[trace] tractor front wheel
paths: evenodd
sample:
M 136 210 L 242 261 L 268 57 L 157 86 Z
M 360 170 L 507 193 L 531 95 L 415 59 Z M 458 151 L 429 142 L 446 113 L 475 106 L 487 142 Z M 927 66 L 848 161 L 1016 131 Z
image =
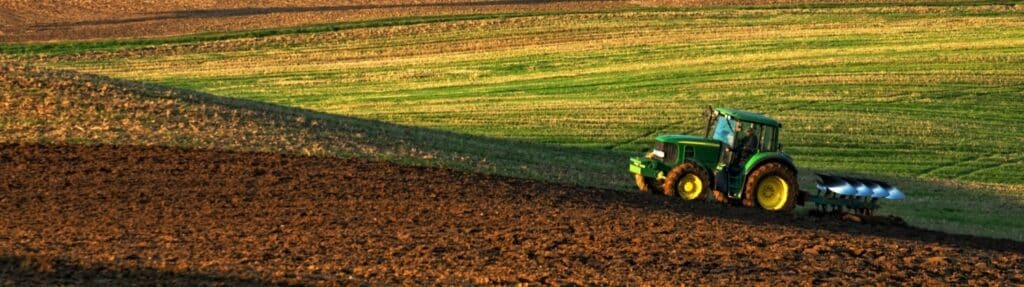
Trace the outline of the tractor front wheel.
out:
M 704 200 L 710 191 L 712 185 L 709 181 L 708 173 L 702 168 L 692 162 L 686 162 L 674 168 L 668 175 L 662 187 L 665 194 L 671 196 L 677 195 L 688 201 Z
M 774 212 L 788 212 L 794 209 L 799 191 L 794 173 L 791 169 L 784 165 L 779 163 L 770 163 L 761 166 L 754 170 L 749 176 L 744 187 L 743 205 L 750 207 L 760 206 L 763 209 Z

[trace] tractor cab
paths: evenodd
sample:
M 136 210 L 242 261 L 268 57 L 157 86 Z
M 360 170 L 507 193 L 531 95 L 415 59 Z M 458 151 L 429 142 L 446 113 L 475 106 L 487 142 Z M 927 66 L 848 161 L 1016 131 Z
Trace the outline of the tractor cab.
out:
M 719 165 L 716 169 L 721 169 L 731 164 L 760 152 L 778 152 L 781 148 L 778 142 L 778 131 L 781 125 L 775 121 L 762 115 L 730 109 L 721 108 L 712 111 L 707 119 L 708 123 L 705 130 L 705 137 L 716 140 L 722 144 L 722 157 Z
M 778 132 L 781 125 L 777 121 L 760 114 L 725 108 L 709 109 L 704 137 L 720 142 L 722 146 L 718 163 L 714 168 L 714 173 L 720 176 L 727 176 L 727 181 L 717 178 L 719 185 L 715 189 L 726 193 L 730 197 L 736 198 L 740 196 L 743 177 L 740 176 L 750 159 L 762 153 L 766 154 L 779 152 L 781 147 L 778 141 Z
M 758 151 L 776 151 L 780 149 L 778 142 L 778 131 L 781 126 L 778 122 L 765 116 L 758 114 L 730 109 L 722 108 L 711 111 L 706 124 L 705 137 L 717 140 L 726 146 L 736 146 L 742 138 L 746 136 L 745 132 L 750 130 L 754 136 L 758 139 Z

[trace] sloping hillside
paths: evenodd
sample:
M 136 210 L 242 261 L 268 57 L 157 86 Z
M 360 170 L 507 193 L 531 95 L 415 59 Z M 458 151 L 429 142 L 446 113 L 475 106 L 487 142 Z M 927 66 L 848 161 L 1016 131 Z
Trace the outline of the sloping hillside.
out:
M 626 186 L 621 178 L 607 176 L 607 171 L 619 169 L 623 154 L 472 136 L 333 115 L 242 100 L 228 99 L 190 91 L 178 90 L 69 72 L 56 72 L 2 62 L 0 70 L 0 142 L 19 143 L 154 145 L 206 149 L 273 152 L 277 153 L 382 159 L 422 165 L 442 166 L 567 183 L 578 183 L 594 186 Z

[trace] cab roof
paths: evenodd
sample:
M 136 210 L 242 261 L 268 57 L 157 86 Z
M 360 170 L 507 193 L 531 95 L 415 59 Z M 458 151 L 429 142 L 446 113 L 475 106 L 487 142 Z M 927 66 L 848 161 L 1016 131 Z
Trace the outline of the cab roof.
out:
M 774 127 L 780 128 L 782 124 L 764 115 L 740 110 L 728 108 L 718 108 L 715 110 L 721 114 L 728 115 L 739 120 L 743 121 L 756 123 Z

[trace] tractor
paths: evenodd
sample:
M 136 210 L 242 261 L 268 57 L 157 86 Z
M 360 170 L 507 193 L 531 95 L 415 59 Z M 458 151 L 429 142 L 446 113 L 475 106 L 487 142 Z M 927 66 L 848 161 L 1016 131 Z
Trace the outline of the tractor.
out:
M 849 213 L 869 216 L 878 206 L 878 198 L 901 199 L 905 196 L 898 188 L 880 181 L 858 178 L 819 174 L 815 191 L 800 191 L 797 179 L 798 170 L 792 158 L 783 151 L 783 146 L 779 141 L 782 124 L 775 120 L 762 114 L 726 108 L 709 109 L 704 113 L 705 127 L 703 136 L 689 135 L 660 135 L 656 137 L 653 148 L 646 151 L 644 156 L 631 158 L 630 170 L 640 191 L 659 193 L 672 196 L 678 196 L 687 201 L 706 201 L 710 195 L 717 202 L 760 208 L 772 212 L 790 212 L 798 205 L 813 202 L 821 213 Z

